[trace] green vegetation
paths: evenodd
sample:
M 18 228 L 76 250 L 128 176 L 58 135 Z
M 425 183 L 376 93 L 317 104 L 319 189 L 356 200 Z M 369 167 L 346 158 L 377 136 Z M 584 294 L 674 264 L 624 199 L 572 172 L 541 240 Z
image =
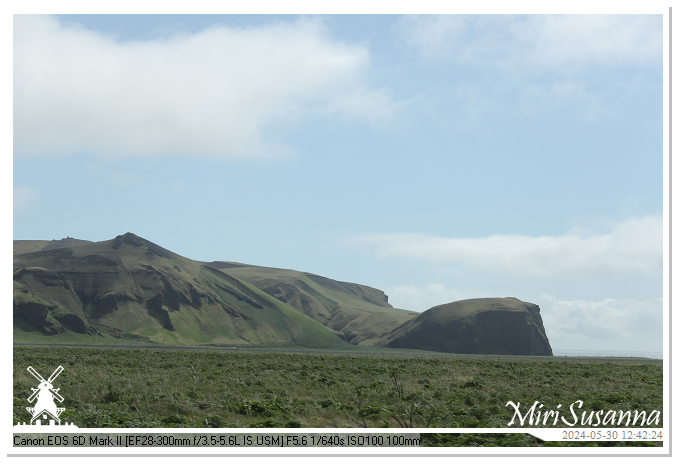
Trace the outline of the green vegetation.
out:
M 61 343 L 110 344 L 107 339 L 111 337 L 135 340 L 135 345 L 145 338 L 147 344 L 161 344 L 173 346 L 216 345 L 289 345 L 334 348 L 345 344 L 335 332 L 254 286 L 201 263 L 182 257 L 131 234 L 126 234 L 109 241 L 68 244 L 24 241 L 15 244 L 15 251 L 38 250 L 14 255 L 14 341 L 20 343 Z M 38 340 L 40 332 L 44 340 Z
M 391 307 L 387 301 L 387 296 L 380 290 L 359 284 L 337 281 L 313 274 L 292 270 L 273 268 L 226 262 L 212 262 L 207 265 L 221 270 L 227 274 L 249 283 L 316 321 L 341 334 L 342 338 L 353 344 L 366 345 L 374 345 L 380 337 L 407 321 L 416 317 L 419 313 Z
M 40 345 L 79 345 L 116 346 L 156 346 L 145 339 L 135 339 L 115 337 L 105 333 L 101 333 L 97 335 L 81 334 L 67 331 L 46 337 L 43 333 L 27 322 L 20 318 L 14 318 L 13 336 L 14 342 L 19 344 Z
M 528 406 L 539 400 L 548 409 L 556 409 L 557 403 L 568 405 L 579 400 L 584 402 L 584 410 L 662 410 L 662 361 L 634 359 L 474 356 L 434 354 L 390 354 L 373 349 L 370 354 L 311 351 L 290 353 L 225 349 L 94 348 L 54 346 L 48 347 L 14 346 L 14 423 L 27 421 L 27 399 L 36 380 L 27 372 L 28 365 L 47 376 L 60 364 L 66 368 L 54 384 L 65 398 L 62 419 L 84 427 L 371 427 L 429 427 L 506 428 L 514 412 L 506 405 L 509 400 Z M 532 446 L 541 443 L 528 435 L 515 434 L 483 435 L 427 434 L 424 441 L 430 446 L 468 446 L 472 441 L 481 446 Z

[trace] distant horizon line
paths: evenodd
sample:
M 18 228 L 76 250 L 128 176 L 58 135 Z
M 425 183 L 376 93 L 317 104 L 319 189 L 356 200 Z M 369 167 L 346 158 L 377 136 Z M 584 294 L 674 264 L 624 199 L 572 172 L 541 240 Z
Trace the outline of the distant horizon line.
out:
M 611 353 L 620 354 L 620 357 L 633 357 L 635 356 L 624 355 L 632 353 L 639 354 L 641 353 L 652 354 L 660 357 L 658 359 L 663 359 L 664 352 L 655 350 L 609 350 L 593 349 L 589 350 L 577 349 L 562 349 L 552 348 L 554 356 L 559 356 L 555 353 Z M 596 357 L 605 357 L 603 356 L 593 356 Z

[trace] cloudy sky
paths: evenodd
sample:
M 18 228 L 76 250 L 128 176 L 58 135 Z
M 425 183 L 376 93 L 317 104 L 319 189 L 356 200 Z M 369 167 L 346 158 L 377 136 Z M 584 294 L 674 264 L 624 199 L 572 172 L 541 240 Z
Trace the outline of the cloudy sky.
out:
M 662 350 L 663 292 L 663 15 L 467 15 L 411 16 L 130 15 L 60 16 L 19 15 L 14 17 L 13 239 L 58 239 L 68 236 L 99 242 L 129 231 L 196 261 L 225 260 L 304 271 L 381 288 L 395 307 L 423 311 L 435 305 L 472 297 L 513 296 L 539 305 L 554 350 Z

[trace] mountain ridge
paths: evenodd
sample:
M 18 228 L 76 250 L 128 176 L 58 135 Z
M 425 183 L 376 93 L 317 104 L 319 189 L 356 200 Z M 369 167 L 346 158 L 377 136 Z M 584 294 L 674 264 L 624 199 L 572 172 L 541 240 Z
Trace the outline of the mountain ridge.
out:
M 14 304 L 15 340 L 26 336 L 27 331 L 40 332 L 46 336 L 71 332 L 94 337 L 108 336 L 166 344 L 189 345 L 291 345 L 315 347 L 337 347 L 353 345 L 408 348 L 455 352 L 482 351 L 552 355 L 537 305 L 512 300 L 488 298 L 440 305 L 421 313 L 392 307 L 383 291 L 368 286 L 335 280 L 312 273 L 223 261 L 201 262 L 184 257 L 129 232 L 108 240 L 93 242 L 70 238 L 48 241 L 14 241 Z M 503 339 L 497 322 L 509 318 L 514 321 L 516 334 L 533 337 L 533 352 L 511 337 L 501 343 L 475 340 L 473 334 Z M 475 309 L 465 316 L 463 309 Z
M 14 285 L 15 291 L 14 315 L 23 318 L 46 333 L 61 333 L 70 323 L 95 336 L 108 326 L 137 337 L 146 337 L 150 342 L 186 344 L 261 344 L 294 343 L 306 346 L 321 344 L 340 345 L 341 341 L 332 331 L 308 318 L 300 317 L 299 313 L 266 294 L 222 272 L 181 256 L 128 232 L 108 241 L 85 243 L 15 255 Z

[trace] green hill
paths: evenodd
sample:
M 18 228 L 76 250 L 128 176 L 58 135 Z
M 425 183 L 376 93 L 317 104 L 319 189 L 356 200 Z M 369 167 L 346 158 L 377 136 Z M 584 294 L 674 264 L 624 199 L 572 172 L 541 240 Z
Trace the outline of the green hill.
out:
M 336 347 L 344 344 L 331 330 L 253 286 L 219 270 L 180 256 L 128 232 L 109 241 L 68 243 L 60 247 L 49 246 L 51 242 L 19 243 L 19 249 L 38 248 L 33 252 L 14 254 L 14 298 L 15 342 L 34 338 L 36 330 L 45 335 L 72 333 L 97 337 L 127 338 L 171 345 L 293 345 L 323 347 Z
M 417 316 L 417 312 L 393 308 L 388 302 L 388 298 L 382 291 L 367 286 L 334 280 L 313 274 L 296 271 L 225 262 L 211 262 L 210 266 L 221 269 L 228 274 L 250 283 L 268 294 L 289 305 L 336 332 L 349 343 L 360 345 L 374 345 L 378 338 L 405 322 Z

